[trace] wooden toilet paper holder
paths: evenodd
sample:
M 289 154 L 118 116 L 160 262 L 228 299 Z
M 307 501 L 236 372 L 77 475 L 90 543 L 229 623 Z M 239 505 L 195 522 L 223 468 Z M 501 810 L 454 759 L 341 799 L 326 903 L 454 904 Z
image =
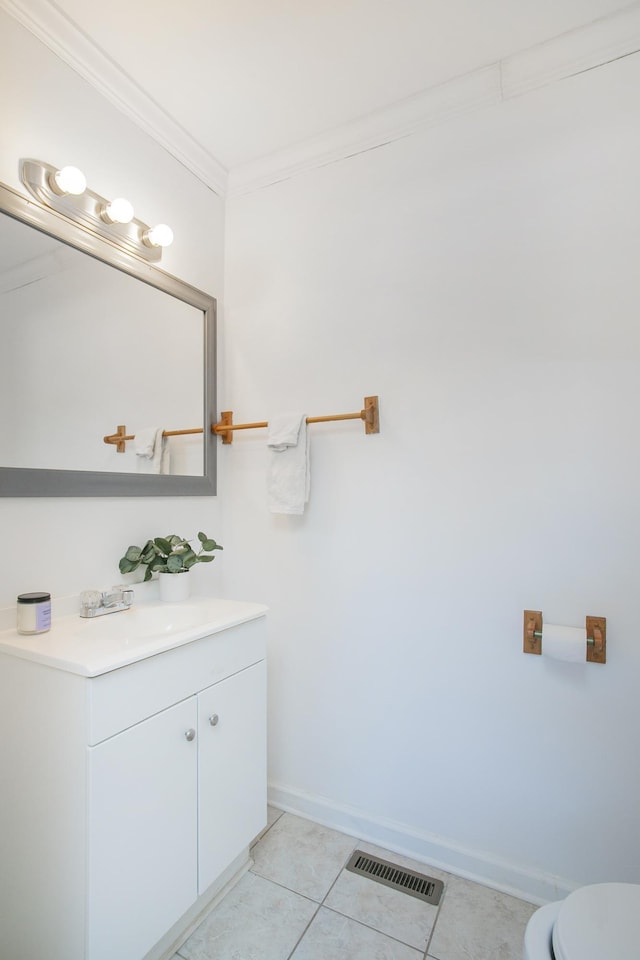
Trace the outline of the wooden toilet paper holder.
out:
M 585 616 L 586 650 L 585 661 L 606 664 L 606 617 Z M 524 610 L 523 652 L 540 655 L 542 651 L 543 619 L 541 611 Z

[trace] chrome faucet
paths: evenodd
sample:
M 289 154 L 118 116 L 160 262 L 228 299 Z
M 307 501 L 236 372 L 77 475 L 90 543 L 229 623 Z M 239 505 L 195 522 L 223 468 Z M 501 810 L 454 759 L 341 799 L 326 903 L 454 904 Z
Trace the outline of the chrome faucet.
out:
M 115 586 L 109 591 L 87 590 L 80 593 L 80 616 L 84 618 L 92 618 L 129 609 L 134 601 L 134 590 L 126 586 Z

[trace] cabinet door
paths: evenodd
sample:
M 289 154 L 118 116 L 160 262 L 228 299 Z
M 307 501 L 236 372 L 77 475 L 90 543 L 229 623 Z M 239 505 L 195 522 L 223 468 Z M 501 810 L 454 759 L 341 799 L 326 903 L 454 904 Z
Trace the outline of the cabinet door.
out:
M 199 763 L 199 894 L 203 892 L 242 851 L 263 828 L 266 822 L 266 665 L 262 661 L 212 686 L 198 695 Z
M 192 904 L 197 895 L 197 736 L 196 700 L 194 696 L 89 749 L 88 960 L 139 960 Z

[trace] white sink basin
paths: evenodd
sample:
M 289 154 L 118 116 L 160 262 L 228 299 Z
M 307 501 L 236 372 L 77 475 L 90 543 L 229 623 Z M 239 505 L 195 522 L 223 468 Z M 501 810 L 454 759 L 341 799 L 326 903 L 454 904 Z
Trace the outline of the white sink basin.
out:
M 118 638 L 123 642 L 127 642 L 154 637 L 164 637 L 193 630 L 216 621 L 220 615 L 220 601 L 201 599 L 177 604 L 163 603 L 155 605 L 133 606 L 128 610 L 93 618 L 80 618 L 74 633 L 89 640 L 99 640 L 103 638 Z

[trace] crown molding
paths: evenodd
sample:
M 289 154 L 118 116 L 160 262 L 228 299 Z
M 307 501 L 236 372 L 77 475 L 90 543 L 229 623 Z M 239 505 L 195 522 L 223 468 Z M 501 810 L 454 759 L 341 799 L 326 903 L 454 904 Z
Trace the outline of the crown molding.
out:
M 389 143 L 483 107 L 516 97 L 551 83 L 640 51 L 640 3 L 636 2 L 618 13 L 603 18 L 467 75 L 428 90 L 317 137 L 249 163 L 233 167 L 229 173 L 228 196 L 236 197 L 290 178 L 310 170 Z
M 499 103 L 501 99 L 500 70 L 498 65 L 493 65 L 427 90 L 313 138 L 255 161 L 234 167 L 229 174 L 229 196 L 237 196 L 292 177 L 311 169 L 331 163 L 409 136 L 425 128 L 433 126 L 488 105 Z
M 217 194 L 239 196 L 317 168 L 393 142 L 478 109 L 510 99 L 565 78 L 640 51 L 640 1 L 615 13 L 476 71 L 420 93 L 303 142 L 227 170 L 148 95 L 134 81 L 49 0 L 0 0 L 0 6 L 16 19 Z
M 149 135 L 215 193 L 224 196 L 227 186 L 227 170 L 110 58 L 49 0 L 0 0 L 0 6 L 40 40 L 54 53 L 95 88 L 118 109 Z
M 573 30 L 507 58 L 501 62 L 503 95 L 506 99 L 524 94 L 532 90 L 640 51 L 640 3 L 635 3 L 619 12 L 577 29 Z

